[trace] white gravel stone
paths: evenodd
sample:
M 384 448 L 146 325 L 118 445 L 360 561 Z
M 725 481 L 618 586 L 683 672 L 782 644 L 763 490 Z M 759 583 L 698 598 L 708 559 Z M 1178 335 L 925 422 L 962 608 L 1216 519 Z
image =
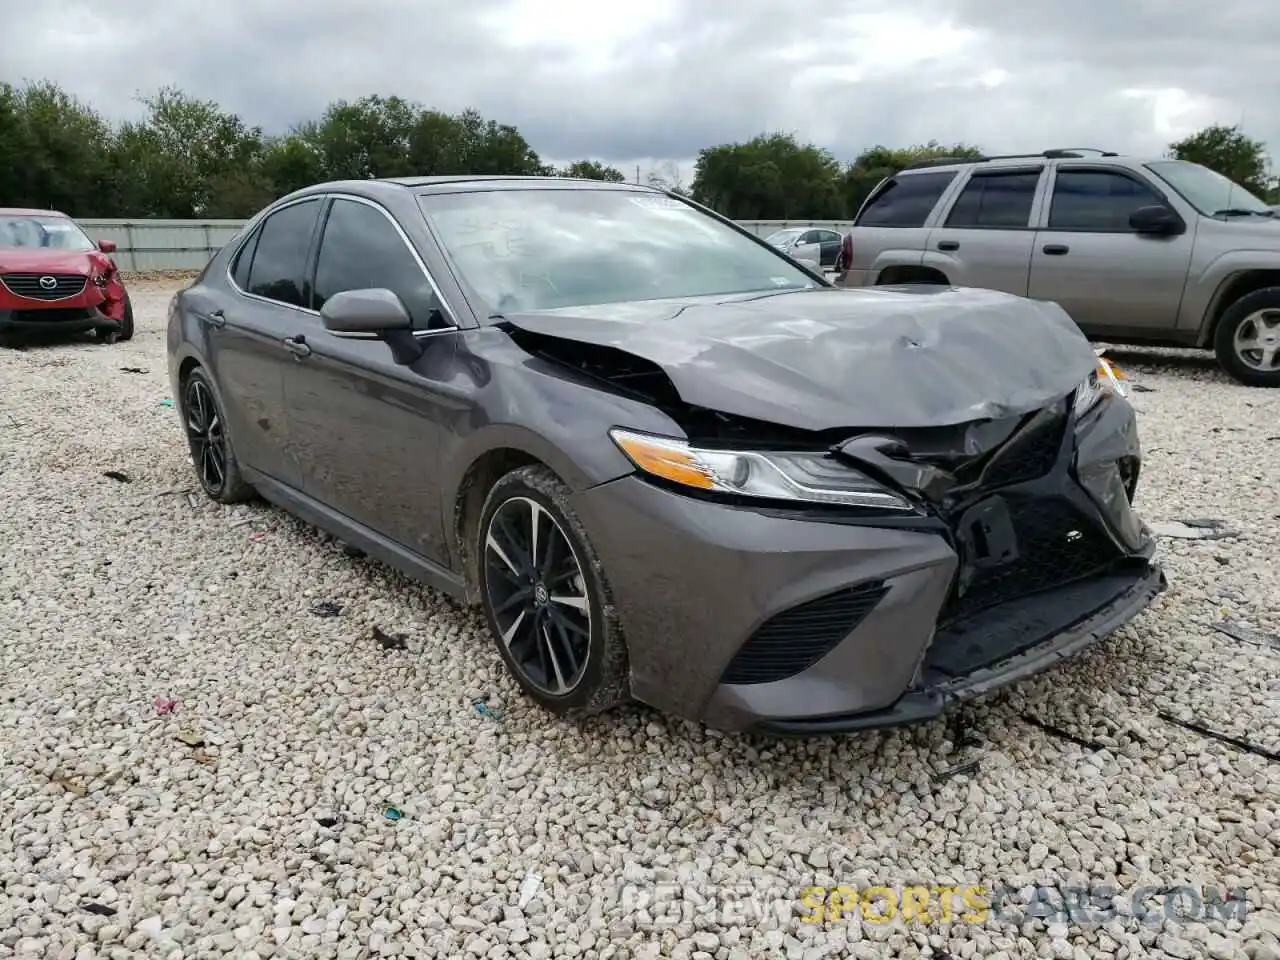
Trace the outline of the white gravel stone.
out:
M 138 334 L 128 345 L 52 344 L 0 355 L 0 954 L 45 957 L 567 957 L 993 957 L 1275 957 L 1280 906 L 1280 766 L 1163 721 L 1159 710 L 1280 752 L 1280 652 L 1240 643 L 1212 629 L 1223 618 L 1280 636 L 1280 392 L 1237 387 L 1200 353 L 1116 352 L 1135 382 L 1145 456 L 1138 506 L 1151 522 L 1220 519 L 1233 538 L 1160 541 L 1174 586 L 1153 608 L 1096 649 L 964 711 L 979 745 L 958 747 L 948 723 L 802 743 L 726 736 L 637 708 L 580 726 L 554 720 L 527 704 L 502 669 L 479 617 L 375 563 L 344 557 L 340 545 L 263 503 L 227 509 L 185 494 L 195 490 L 165 372 L 164 313 L 173 285 L 133 284 Z M 853 900 L 839 923 L 805 924 L 804 887 L 988 886 L 1030 892 L 1035 884 L 1244 889 L 1252 911 L 1244 920 L 1198 917 L 1196 926 L 1164 919 L 1158 896 L 1146 900 L 1158 923 L 1139 924 L 1121 895 L 1116 919 L 864 924 Z M 384 652 L 367 638 L 372 625 L 409 636 L 409 650 Z M 1104 748 L 1094 751 L 1025 723 L 1024 713 Z M 507 707 L 502 723 L 473 711 L 477 696 Z M 935 785 L 933 775 L 972 758 L 977 770 Z M 343 604 L 333 619 L 308 612 L 322 599 Z M 542 881 L 521 909 L 520 887 L 530 874 Z M 157 715 L 156 697 L 177 700 L 173 713 Z M 131 484 L 103 478 L 104 470 L 123 470 Z

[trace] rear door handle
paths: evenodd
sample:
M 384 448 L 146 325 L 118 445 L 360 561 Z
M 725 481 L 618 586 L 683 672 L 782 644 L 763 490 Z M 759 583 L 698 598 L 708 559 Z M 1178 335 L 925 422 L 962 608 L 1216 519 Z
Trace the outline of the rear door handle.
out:
M 285 338 L 283 342 L 287 349 L 297 357 L 305 357 L 311 355 L 312 351 L 305 341 L 305 337 L 301 335 L 293 338 Z
M 952 240 L 942 240 L 937 243 L 937 248 L 942 251 L 953 251 L 959 249 L 960 245 L 958 241 Z
M 220 329 L 226 326 L 226 319 L 222 309 L 218 309 L 209 313 L 197 315 L 200 321 L 212 327 Z
M 1047 244 L 1042 248 L 1044 253 L 1047 255 L 1066 255 L 1069 251 L 1069 247 L 1061 244 Z

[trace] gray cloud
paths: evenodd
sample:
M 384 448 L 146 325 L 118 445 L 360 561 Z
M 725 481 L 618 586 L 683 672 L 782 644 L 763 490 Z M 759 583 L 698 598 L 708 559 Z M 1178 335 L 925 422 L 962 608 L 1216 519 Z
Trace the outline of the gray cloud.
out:
M 1280 9 L 1272 0 L 1223 0 L 1209 9 L 1190 0 L 1077 0 L 1070 4 L 1027 3 L 1022 0 L 920 0 L 912 4 L 872 0 L 698 0 L 659 0 L 616 8 L 580 0 L 365 0 L 361 3 L 228 0 L 214 6 L 193 0 L 118 0 L 108 12 L 70 0 L 44 0 L 10 8 L 0 40 L 0 79 L 52 78 L 115 120 L 138 115 L 134 96 L 168 83 L 219 103 L 273 132 L 315 115 L 332 99 L 391 92 L 450 112 L 473 106 L 492 119 L 517 125 L 542 155 L 555 160 L 590 156 L 619 164 L 631 175 L 638 157 L 685 161 L 705 146 L 781 129 L 821 143 L 846 160 L 869 145 L 961 140 L 999 151 L 1088 144 L 1139 153 L 1162 152 L 1168 142 L 1209 122 L 1244 122 L 1247 131 L 1280 149 L 1280 77 L 1273 68 Z

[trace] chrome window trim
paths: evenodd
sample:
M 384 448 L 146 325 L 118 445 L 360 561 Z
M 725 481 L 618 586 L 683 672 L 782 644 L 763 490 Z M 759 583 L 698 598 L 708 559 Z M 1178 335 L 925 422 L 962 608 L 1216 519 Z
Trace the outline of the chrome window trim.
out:
M 393 227 L 419 267 L 438 301 L 452 322 L 444 327 L 411 332 L 415 338 L 460 330 L 455 318 L 456 312 L 446 300 L 423 259 L 403 228 L 391 213 L 380 204 L 367 198 L 343 192 L 327 192 L 297 198 L 272 209 L 248 231 L 228 258 L 225 273 L 227 282 L 236 293 L 247 298 L 269 304 L 285 307 L 313 317 L 320 317 L 319 311 L 309 308 L 286 303 L 247 292 L 237 285 L 231 273 L 232 265 L 254 233 L 260 230 L 263 222 L 275 213 L 295 205 L 313 200 L 347 200 L 366 205 L 379 212 Z M 356 334 L 325 331 L 342 339 L 365 340 L 378 340 L 377 334 Z M 321 247 L 323 243 L 323 231 L 320 236 Z

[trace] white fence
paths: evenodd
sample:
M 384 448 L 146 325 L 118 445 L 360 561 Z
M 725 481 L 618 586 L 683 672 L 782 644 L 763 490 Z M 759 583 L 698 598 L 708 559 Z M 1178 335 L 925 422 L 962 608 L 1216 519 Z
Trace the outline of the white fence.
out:
M 162 270 L 200 270 L 219 249 L 233 238 L 244 220 L 82 219 L 80 223 L 93 240 L 112 240 L 118 245 L 114 256 L 120 269 L 127 272 Z M 800 226 L 830 229 L 843 232 L 851 226 L 850 221 L 757 220 L 738 222 L 745 228 L 758 236 L 765 236 L 779 229 Z

